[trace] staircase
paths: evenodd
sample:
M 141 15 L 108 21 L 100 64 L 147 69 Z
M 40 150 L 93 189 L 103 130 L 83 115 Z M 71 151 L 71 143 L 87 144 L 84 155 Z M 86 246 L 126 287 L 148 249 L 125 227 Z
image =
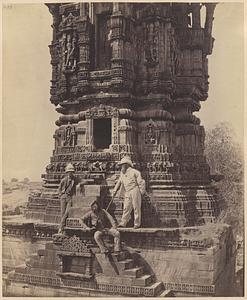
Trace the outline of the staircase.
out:
M 143 296 L 156 297 L 164 292 L 164 287 L 163 283 L 155 280 L 155 276 L 152 274 L 145 274 L 144 270 L 142 266 L 137 266 L 135 260 L 132 258 L 130 253 L 126 251 L 123 251 L 118 254 L 112 254 L 108 256 L 104 254 L 96 254 L 96 257 L 101 267 L 103 272 L 96 275 L 96 280 L 98 285 L 100 289 L 102 288 L 106 291 L 111 292 L 115 294 L 119 294 L 129 296 Z
M 45 249 L 38 250 L 36 254 L 32 254 L 26 261 L 26 264 L 16 267 L 14 272 L 10 275 L 9 279 L 13 282 L 19 282 L 44 286 L 57 290 L 58 286 L 61 289 L 72 288 L 70 296 L 77 295 L 76 288 L 79 294 L 95 293 L 94 295 L 102 295 L 142 297 L 168 297 L 172 296 L 171 291 L 165 290 L 163 282 L 157 281 L 154 274 L 148 274 L 145 270 L 143 266 L 139 265 L 133 255 L 129 251 L 124 250 L 119 253 L 103 254 L 99 253 L 99 248 L 92 246 L 92 250 L 91 257 L 98 266 L 91 276 L 73 271 L 62 271 L 60 267 L 60 261 L 54 249 L 54 243 L 46 243 Z

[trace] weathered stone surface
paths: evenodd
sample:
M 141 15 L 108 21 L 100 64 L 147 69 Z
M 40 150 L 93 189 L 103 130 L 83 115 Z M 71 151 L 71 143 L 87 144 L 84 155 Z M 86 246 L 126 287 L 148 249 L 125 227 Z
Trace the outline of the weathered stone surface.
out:
M 6 244 L 4 251 L 5 294 L 27 296 L 151 296 L 170 295 L 163 290 L 172 290 L 175 296 L 184 295 L 203 296 L 216 295 L 227 296 L 226 284 L 231 288 L 234 269 L 235 245 L 230 228 L 216 223 L 224 203 L 211 183 L 210 170 L 204 155 L 205 130 L 194 113 L 200 109 L 200 101 L 206 101 L 208 94 L 208 55 L 212 54 L 213 38 L 211 34 L 215 3 L 206 4 L 206 22 L 200 26 L 200 4 L 180 3 L 63 3 L 47 4 L 53 18 L 53 35 L 50 47 L 52 71 L 50 99 L 61 116 L 56 122 L 57 128 L 54 135 L 55 145 L 50 161 L 42 177 L 44 181 L 43 188 L 38 194 L 30 194 L 25 215 L 31 222 L 4 222 L 3 231 Z M 118 162 L 124 155 L 129 155 L 135 166 L 141 173 L 146 182 L 147 192 L 142 198 L 142 228 L 136 230 L 129 228 L 119 229 L 125 251 L 107 256 L 100 254 L 91 232 L 82 228 L 80 218 L 95 200 L 105 209 L 111 200 L 110 194 L 119 176 L 120 169 Z M 78 183 L 66 223 L 65 234 L 56 234 L 61 217 L 60 204 L 57 188 L 64 175 L 67 163 L 73 164 Z M 124 189 L 122 189 L 109 207 L 109 212 L 119 221 L 123 212 Z M 9 253 L 16 245 L 15 238 L 24 239 L 16 258 Z M 106 243 L 112 250 L 112 238 L 107 238 Z M 36 248 L 40 241 L 46 242 L 45 247 Z M 131 219 L 128 225 L 133 225 Z
M 207 21 L 200 27 L 200 8 L 187 3 L 181 5 L 164 3 L 160 6 L 156 4 L 121 4 L 117 9 L 121 14 L 115 15 L 115 4 L 109 3 L 102 7 L 100 3 L 93 3 L 89 17 L 88 6 L 62 4 L 48 5 L 53 18 L 53 38 L 50 47 L 52 69 L 51 102 L 56 105 L 60 104 L 57 110 L 61 115 L 56 123 L 58 127 L 54 134 L 55 146 L 51 159 L 43 175 L 44 187 L 40 195 L 30 195 L 26 217 L 38 219 L 51 223 L 58 223 L 60 219 L 59 201 L 56 188 L 64 175 L 67 162 L 74 164 L 76 176 L 82 184 L 77 189 L 78 198 L 74 200 L 74 207 L 90 205 L 90 197 L 101 197 L 102 206 L 107 207 L 110 198 L 106 191 L 111 190 L 119 174 L 119 167 L 117 163 L 124 155 L 128 154 L 142 174 L 146 181 L 148 196 L 142 201 L 143 226 L 188 226 L 216 221 L 222 206 L 222 201 L 210 184 L 210 171 L 203 153 L 205 133 L 200 120 L 192 114 L 200 108 L 200 101 L 206 100 L 208 87 L 207 57 L 212 51 L 212 38 L 211 33 L 215 4 L 206 5 Z M 120 193 L 111 208 L 118 221 L 122 214 L 123 200 Z M 191 17 L 192 27 L 188 24 Z

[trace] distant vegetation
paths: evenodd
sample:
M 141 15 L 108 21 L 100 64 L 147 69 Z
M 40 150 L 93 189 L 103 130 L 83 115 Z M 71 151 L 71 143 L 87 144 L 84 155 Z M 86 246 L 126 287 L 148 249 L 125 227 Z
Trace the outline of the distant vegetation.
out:
M 217 185 L 225 201 L 226 208 L 222 215 L 222 220 L 227 223 L 233 226 L 234 233 L 243 237 L 244 233 L 244 158 L 243 147 L 234 137 L 234 132 L 228 123 L 220 123 L 212 129 L 206 132 L 205 151 L 206 157 L 211 169 L 211 174 L 221 174 L 225 177 Z
M 39 190 L 41 189 L 42 183 L 40 182 L 34 182 L 30 181 L 27 177 L 20 181 L 16 178 L 13 179 L 8 182 L 3 180 L 2 183 L 2 189 L 3 193 L 2 202 L 3 216 L 16 215 L 22 214 L 23 210 L 26 206 L 30 192 L 34 191 Z

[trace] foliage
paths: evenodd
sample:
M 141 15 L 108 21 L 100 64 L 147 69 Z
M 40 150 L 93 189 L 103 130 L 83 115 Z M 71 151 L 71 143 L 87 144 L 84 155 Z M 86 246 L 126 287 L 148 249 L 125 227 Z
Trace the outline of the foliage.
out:
M 13 178 L 12 177 L 11 182 L 18 182 L 18 179 L 17 178 Z
M 31 181 L 30 180 L 28 177 L 25 177 L 23 180 L 24 183 L 27 184 Z
M 244 164 L 243 147 L 238 143 L 234 137 L 234 132 L 228 123 L 219 123 L 213 129 L 206 131 L 205 150 L 205 154 L 211 169 L 211 174 L 222 174 L 225 178 L 217 184 L 219 191 L 223 197 L 225 202 L 226 208 L 225 212 L 223 216 L 223 221 L 233 226 L 234 232 L 243 235 L 244 221 Z

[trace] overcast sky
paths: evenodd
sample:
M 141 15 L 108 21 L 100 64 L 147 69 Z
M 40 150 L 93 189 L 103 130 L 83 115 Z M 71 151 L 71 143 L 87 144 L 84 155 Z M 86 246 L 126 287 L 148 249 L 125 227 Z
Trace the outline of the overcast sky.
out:
M 8 180 L 13 177 L 21 179 L 28 177 L 34 180 L 40 180 L 41 173 L 45 173 L 45 167 L 48 163 L 54 146 L 53 135 L 56 128 L 55 121 L 58 117 L 54 107 L 49 101 L 49 92 L 51 76 L 50 56 L 48 46 L 51 42 L 52 32 L 51 26 L 52 19 L 47 7 L 42 4 L 11 5 L 3 9 L 3 178 Z M 209 98 L 202 106 L 201 111 L 197 115 L 201 118 L 201 122 L 206 128 L 210 128 L 223 121 L 231 123 L 239 140 L 243 140 L 243 5 L 235 3 L 221 3 L 216 7 L 213 34 L 215 38 L 213 53 L 209 58 L 209 73 L 210 77 Z

